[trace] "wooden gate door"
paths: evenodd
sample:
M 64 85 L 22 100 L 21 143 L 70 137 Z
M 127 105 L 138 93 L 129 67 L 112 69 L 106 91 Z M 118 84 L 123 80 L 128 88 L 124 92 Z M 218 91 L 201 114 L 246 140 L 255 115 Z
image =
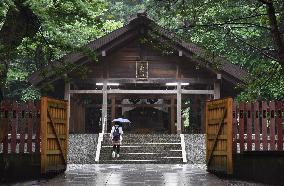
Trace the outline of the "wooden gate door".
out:
M 67 105 L 68 103 L 65 101 L 53 99 L 45 97 L 42 97 L 41 100 L 41 156 L 41 174 L 45 174 L 49 172 L 58 172 L 66 170 L 67 160 L 67 154 L 68 132 Z
M 232 155 L 232 140 L 233 142 L 232 135 L 232 112 L 233 98 L 228 98 L 226 99 L 222 99 L 210 101 L 206 102 L 206 119 L 205 117 L 206 123 L 206 162 L 208 171 L 225 173 L 228 174 L 233 174 Z

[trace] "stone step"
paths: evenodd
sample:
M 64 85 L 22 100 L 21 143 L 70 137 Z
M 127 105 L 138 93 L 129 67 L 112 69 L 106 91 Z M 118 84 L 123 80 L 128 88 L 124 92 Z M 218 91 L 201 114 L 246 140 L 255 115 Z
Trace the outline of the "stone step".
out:
M 132 163 L 177 163 L 175 164 L 183 163 L 180 135 L 156 134 L 155 135 L 149 134 L 127 134 L 123 135 L 122 144 L 120 148 L 120 158 L 111 158 L 112 146 L 112 142 L 110 139 L 109 134 L 105 134 L 102 143 L 100 155 L 100 159 L 99 163 L 125 163 L 123 164 Z
M 123 135 L 131 137 L 146 137 L 150 138 L 155 137 L 163 137 L 167 136 L 166 137 L 170 136 L 171 137 L 175 137 L 179 138 L 181 136 L 178 134 L 136 134 L 128 133 L 124 133 Z M 104 136 L 106 136 L 110 134 L 111 133 L 105 133 Z
M 133 160 L 138 160 L 149 159 L 149 160 L 174 157 L 181 157 L 182 159 L 182 152 L 173 152 L 167 153 L 169 152 L 155 153 L 126 153 L 120 152 L 120 159 L 128 160 L 126 159 Z M 109 152 L 104 153 L 100 154 L 100 160 L 105 160 L 112 159 L 112 153 L 110 152 Z
M 120 148 L 121 152 L 146 152 L 153 152 L 151 153 L 158 152 L 174 150 L 181 150 L 181 145 L 170 145 L 166 146 L 164 145 L 156 146 L 152 146 L 134 145 L 128 146 L 121 146 Z M 109 145 L 107 146 L 102 146 L 101 149 L 101 153 L 111 151 L 113 147 Z
M 120 158 L 116 159 L 108 160 L 104 160 L 98 162 L 101 164 L 183 164 L 183 162 L 182 158 L 170 159 L 164 159 L 148 160 L 120 160 Z
M 150 143 L 154 144 L 161 145 L 169 143 L 174 143 L 172 144 L 178 143 L 180 144 L 181 143 L 180 139 L 178 142 L 178 140 L 174 141 L 162 140 L 143 140 L 143 141 L 127 139 L 128 140 L 124 139 L 120 142 L 123 144 L 150 144 Z M 112 140 L 108 139 L 104 139 L 102 142 L 102 144 L 112 144 Z
M 149 135 L 135 135 L 127 134 L 123 134 L 123 139 L 138 140 L 147 141 L 151 140 L 149 141 L 156 140 L 154 141 L 158 140 L 159 142 L 159 140 L 172 141 L 180 141 L 180 136 L 172 135 L 151 135 L 153 136 Z M 105 134 L 104 137 L 106 139 L 107 139 L 111 136 L 109 134 Z
M 174 145 L 181 144 L 181 142 L 180 141 L 172 142 L 154 141 L 156 142 L 150 141 L 139 142 L 137 141 L 132 141 L 126 140 L 128 141 L 122 140 L 121 144 L 124 145 L 143 145 L 147 146 L 152 145 Z M 105 140 L 100 144 L 105 145 L 112 145 L 112 141 L 110 140 Z

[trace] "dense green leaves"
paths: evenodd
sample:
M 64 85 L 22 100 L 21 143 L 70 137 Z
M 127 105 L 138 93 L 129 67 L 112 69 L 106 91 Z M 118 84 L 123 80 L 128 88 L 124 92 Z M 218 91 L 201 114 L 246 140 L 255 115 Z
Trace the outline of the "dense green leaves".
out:
M 119 4 L 118 8 L 113 5 L 112 9 L 116 9 L 114 17 L 118 17 L 122 19 L 127 17 L 126 12 L 120 13 L 124 6 L 133 9 L 131 10 L 143 9 L 147 11 L 148 15 L 162 26 L 178 33 L 181 38 L 198 44 L 204 47 L 216 55 L 219 55 L 249 71 L 246 85 L 242 87 L 243 91 L 238 97 L 239 100 L 272 99 L 284 99 L 283 85 L 284 81 L 280 66 L 276 58 L 272 37 L 270 31 L 270 24 L 268 19 L 266 6 L 258 0 L 242 0 L 238 1 L 232 0 L 165 0 L 156 1 L 152 0 L 143 1 L 143 4 L 139 1 L 128 1 L 115 1 L 115 4 Z M 276 16 L 279 23 L 284 21 L 281 17 L 284 13 L 283 1 L 277 0 L 273 2 L 276 10 Z
M 247 83 L 238 98 L 243 100 L 266 99 L 284 99 L 284 83 L 283 74 L 279 65 L 270 31 L 270 23 L 267 14 L 267 7 L 258 0 L 242 0 L 238 1 L 232 0 L 143 0 L 60 0 L 1 0 L 0 5 L 0 30 L 6 20 L 7 12 L 12 8 L 17 8 L 16 3 L 23 2 L 23 6 L 28 7 L 37 16 L 40 26 L 33 37 L 23 38 L 20 45 L 8 55 L 2 45 L 0 52 L 1 58 L 9 61 L 9 73 L 6 85 L 5 96 L 14 97 L 25 100 L 39 94 L 27 85 L 25 78 L 32 72 L 39 69 L 55 60 L 59 59 L 68 52 L 76 50 L 83 51 L 94 58 L 90 52 L 82 47 L 89 41 L 102 36 L 126 23 L 141 10 L 147 11 L 149 16 L 162 26 L 173 31 L 185 40 L 196 43 L 204 47 L 216 55 L 220 55 L 232 62 L 248 70 L 250 75 L 247 79 Z M 277 21 L 284 31 L 284 13 L 283 0 L 274 0 L 273 4 L 275 8 Z M 0 63 L 0 75 L 6 65 Z M 57 69 L 58 73 L 62 73 L 62 69 Z
M 82 1 L 84 0 L 65 0 L 61 1 L 53 0 L 25 0 L 21 1 L 17 0 L 5 0 L 0 3 L 0 30 L 4 23 L 5 23 L 8 10 L 15 8 L 17 12 L 19 10 L 17 4 L 18 3 L 32 11 L 37 17 L 40 26 L 35 35 L 31 37 L 22 38 L 21 44 L 15 48 L 17 49 L 9 52 L 4 48 L 0 52 L 1 58 L 6 60 L 9 67 L 8 76 L 5 85 L 6 87 L 4 92 L 6 97 L 14 98 L 24 100 L 37 98 L 38 92 L 26 82 L 26 79 L 32 72 L 40 69 L 56 60 L 60 59 L 66 53 L 74 51 L 83 51 L 95 60 L 94 53 L 87 53 L 83 46 L 88 42 L 104 35 L 117 28 L 122 26 L 122 23 L 113 19 L 107 18 L 107 3 L 100 0 Z M 58 72 L 60 74 L 64 74 L 64 70 L 72 68 L 67 64 L 61 69 L 54 69 L 54 72 Z M 7 55 L 8 52 L 14 54 Z M 19 20 L 13 20 L 16 22 Z

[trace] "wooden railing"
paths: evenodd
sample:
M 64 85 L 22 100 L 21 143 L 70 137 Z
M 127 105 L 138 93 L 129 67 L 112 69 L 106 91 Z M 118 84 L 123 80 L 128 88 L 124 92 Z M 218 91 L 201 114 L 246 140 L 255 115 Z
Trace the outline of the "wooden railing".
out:
M 4 154 L 15 153 L 21 154 L 26 153 L 40 153 L 40 129 L 39 120 L 40 118 L 39 103 L 32 102 L 24 103 L 11 102 L 7 101 L 2 101 L 0 107 L 0 125 L 1 127 L 0 142 L 2 141 L 0 148 L 0 152 Z
M 260 102 L 243 102 L 239 104 L 234 104 L 233 109 L 233 153 L 241 153 L 245 151 L 283 151 L 283 110 L 284 108 L 282 102 L 276 101 L 271 101 L 269 102 L 264 101 Z

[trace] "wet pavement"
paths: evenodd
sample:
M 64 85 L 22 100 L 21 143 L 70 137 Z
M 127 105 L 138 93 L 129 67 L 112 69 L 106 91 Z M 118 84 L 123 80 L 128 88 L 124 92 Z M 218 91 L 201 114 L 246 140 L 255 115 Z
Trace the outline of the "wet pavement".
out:
M 125 185 L 134 186 L 147 185 L 156 186 L 160 185 L 173 186 L 179 186 L 188 185 L 197 186 L 201 185 L 208 186 L 217 186 L 230 185 L 234 186 L 255 185 L 262 185 L 256 183 L 227 179 L 221 179 L 212 174 L 206 172 L 206 167 L 202 164 L 197 165 L 189 164 L 118 164 L 82 164 L 84 165 L 76 164 L 69 164 L 66 172 L 65 173 L 48 180 L 38 180 L 18 183 L 12 185 L 56 185 L 60 186 L 69 185 L 96 185 L 101 186 L 105 185 L 114 186 Z

